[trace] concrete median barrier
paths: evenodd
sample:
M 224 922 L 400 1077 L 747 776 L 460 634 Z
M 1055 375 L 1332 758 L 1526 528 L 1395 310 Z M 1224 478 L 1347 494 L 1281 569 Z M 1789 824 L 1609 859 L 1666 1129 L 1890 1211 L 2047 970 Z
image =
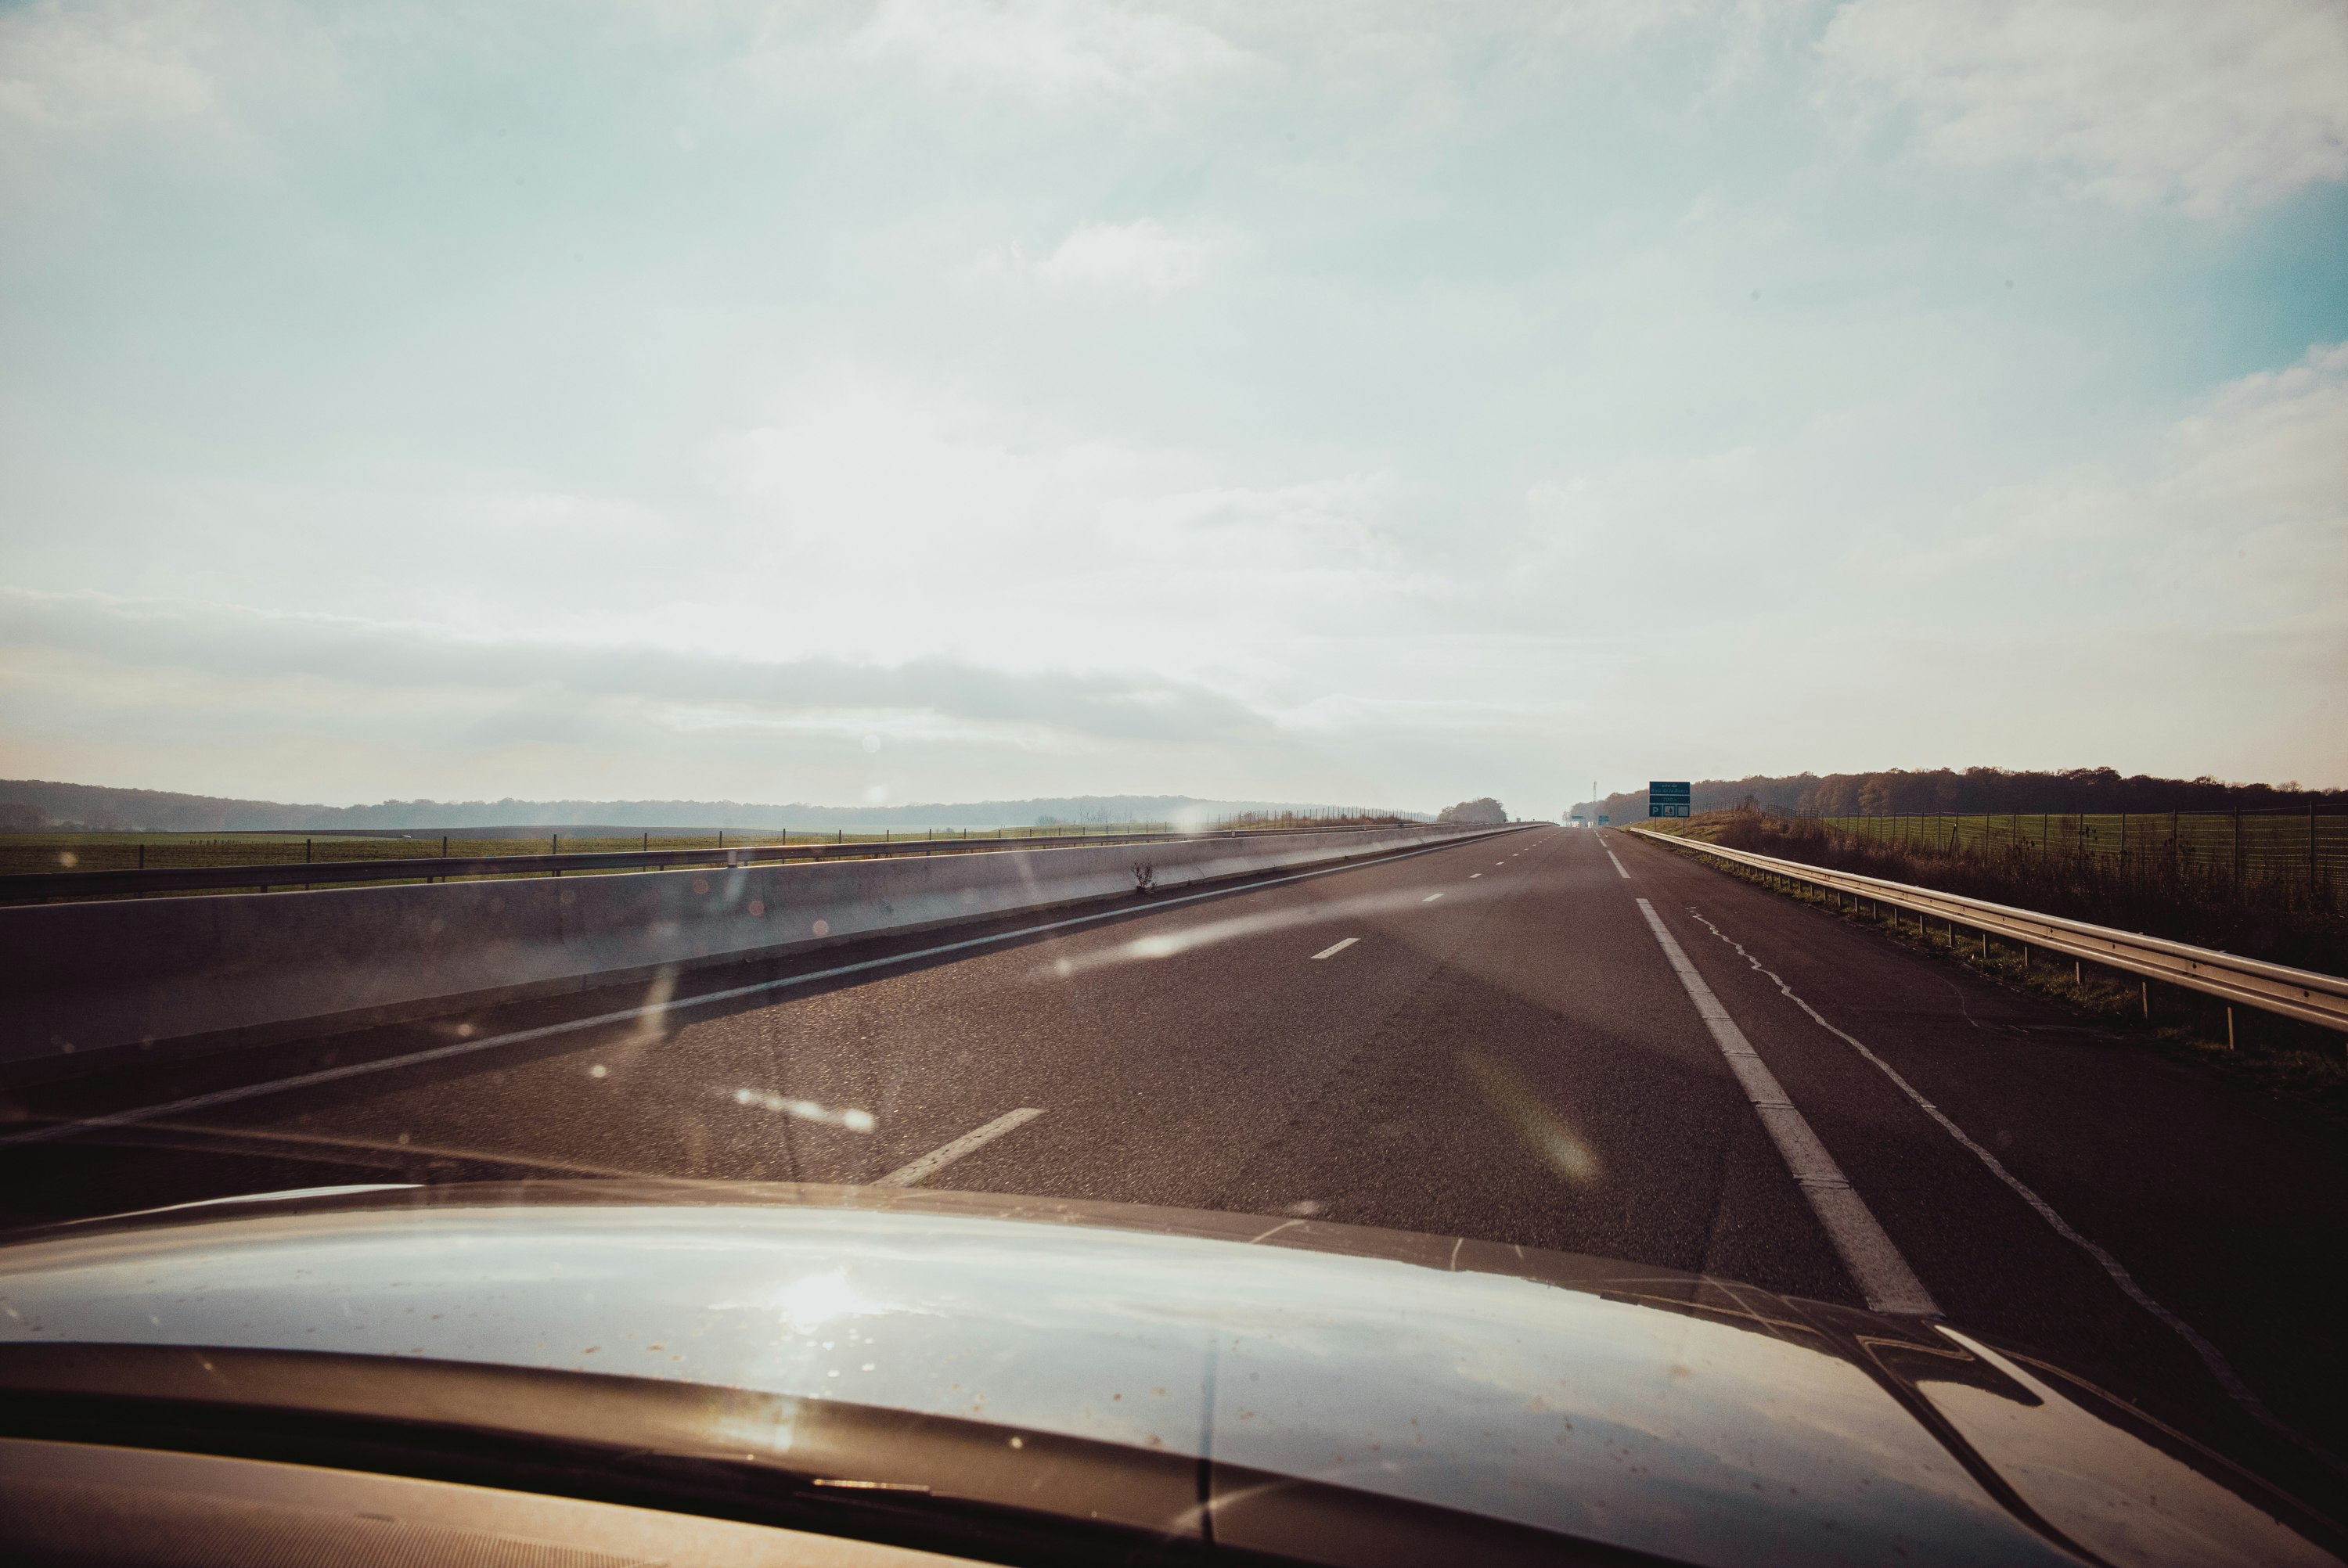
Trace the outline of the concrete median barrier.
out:
M 0 1080 L 25 1082 L 126 1058 L 169 1059 L 790 953 L 863 937 L 931 929 L 993 917 L 1120 898 L 1136 901 L 1203 884 L 1383 855 L 1494 831 L 1419 828 L 1213 837 L 1156 843 L 647 873 L 392 886 L 252 896 L 195 897 L 0 907 Z

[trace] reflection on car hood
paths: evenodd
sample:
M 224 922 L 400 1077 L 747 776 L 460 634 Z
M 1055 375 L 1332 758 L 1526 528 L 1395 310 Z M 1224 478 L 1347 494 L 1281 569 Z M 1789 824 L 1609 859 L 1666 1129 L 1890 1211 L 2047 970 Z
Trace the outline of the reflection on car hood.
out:
M 1308 1222 L 958 1194 L 781 1187 L 554 1184 L 366 1192 L 276 1204 L 236 1204 L 56 1230 L 0 1249 L 0 1342 L 158 1345 L 335 1352 L 622 1375 L 829 1399 L 1165 1450 L 1487 1515 L 1689 1561 L 2070 1562 L 2250 1562 L 2332 1561 L 2281 1522 L 2275 1500 L 2205 1457 L 2125 1429 L 2074 1383 L 1948 1330 L 1692 1276 L 1520 1248 Z

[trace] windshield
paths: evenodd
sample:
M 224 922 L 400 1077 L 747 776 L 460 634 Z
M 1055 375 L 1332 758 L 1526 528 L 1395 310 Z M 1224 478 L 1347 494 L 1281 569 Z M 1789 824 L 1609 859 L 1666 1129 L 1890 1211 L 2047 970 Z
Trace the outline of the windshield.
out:
M 1148 1278 L 1210 1281 L 1236 1242 L 1706 1302 L 1731 1289 L 1832 1310 L 1834 1372 L 1797 1361 L 1736 1386 L 1826 1404 L 1879 1340 L 2073 1398 L 2260 1506 L 2348 1516 L 2348 1369 L 2335 1276 L 2348 1219 L 2348 21 L 2336 5 L 1375 7 L 877 2 L 836 7 L 15 5 L 0 11 L 1 412 L 0 1218 L 20 1229 L 319 1188 L 367 1205 L 460 1189 L 527 1222 L 448 1222 L 541 1284 L 636 1233 L 533 1209 L 539 1201 L 847 1205 L 788 1244 L 789 1323 L 894 1289 L 942 1321 L 930 1283 L 804 1260 L 960 1194 L 1035 1204 L 953 1213 L 1191 1238 L 1092 1266 L 1149 1323 L 1321 1314 L 1329 1344 L 1403 1346 L 1348 1430 L 1434 1386 L 1581 1377 L 1616 1409 L 1672 1408 L 1674 1344 L 1571 1312 L 1533 1317 L 1578 1348 L 1500 1363 L 1416 1334 L 1412 1290 L 1348 1275 L 1240 1276 L 1142 1312 Z M 1165 1434 L 1091 1409 L 1029 1338 L 990 1409 L 1139 1449 Z M 1995 1427 L 1868 1365 L 1939 1453 Z M 972 1269 L 972 1300 L 1084 1266 L 1050 1248 Z M 818 1397 L 760 1361 L 619 1369 Z M 663 1311 L 708 1311 L 765 1286 L 690 1272 Z M 2035 1494 L 1995 1457 L 1949 1472 L 2017 1511 Z M 251 1312 L 344 1317 L 265 1270 Z M 1463 1416 L 1437 1447 L 1506 1444 Z M 1349 1340 L 1365 1292 L 1397 1317 Z

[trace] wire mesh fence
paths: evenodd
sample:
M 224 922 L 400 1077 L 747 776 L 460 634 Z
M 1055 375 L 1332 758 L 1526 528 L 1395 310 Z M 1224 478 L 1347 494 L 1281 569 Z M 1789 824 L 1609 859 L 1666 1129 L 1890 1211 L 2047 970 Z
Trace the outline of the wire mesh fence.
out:
M 1807 819 L 1843 840 L 1899 852 L 2030 866 L 2045 875 L 2083 875 L 2323 914 L 2337 914 L 2348 906 L 2348 815 L 2311 810 L 2270 812 L 2052 814 L 1930 814 L 1818 816 Z
M 637 872 L 1057 846 L 1145 844 L 1191 836 L 1243 837 L 1385 830 L 1409 825 L 1392 816 L 1323 815 L 1251 815 L 1208 825 L 1046 822 L 1024 827 L 742 832 L 550 833 L 544 836 L 232 835 L 113 833 L 0 835 L 0 905 L 198 893 L 242 893 L 503 877 L 615 875 Z
M 473 857 L 666 852 L 815 844 L 1073 839 L 1107 835 L 1167 831 L 1164 824 L 1054 824 L 1015 828 L 664 831 L 656 829 L 630 835 L 550 833 L 530 837 L 427 834 L 398 836 L 280 834 L 46 833 L 0 835 L 0 874 L 44 872 L 217 867 L 445 857 Z

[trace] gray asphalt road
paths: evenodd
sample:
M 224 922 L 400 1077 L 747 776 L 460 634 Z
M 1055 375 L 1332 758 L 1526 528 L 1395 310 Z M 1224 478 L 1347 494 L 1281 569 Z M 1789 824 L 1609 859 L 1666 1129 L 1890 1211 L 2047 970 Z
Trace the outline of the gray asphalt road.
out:
M 1953 1322 L 2045 1356 L 2185 1433 L 2314 1495 L 2337 1497 L 2338 1472 L 2304 1445 L 2348 1452 L 2348 1351 L 2334 1257 L 2348 1231 L 2348 1147 L 2337 1132 L 2111 1039 L 2061 1010 L 1629 836 L 1538 829 L 1030 936 L 1005 921 L 994 946 L 922 958 L 923 938 L 757 969 L 778 979 L 893 950 L 902 962 L 712 1008 L 566 1032 L 26 1144 L 0 1144 L 0 1191 L 13 1220 L 109 1212 L 222 1193 L 350 1182 L 565 1173 L 882 1182 L 1292 1214 L 1556 1248 L 1725 1276 L 1781 1291 L 1859 1304 L 1847 1222 L 1851 1195 L 1894 1260 Z M 149 1075 L 57 1084 L 17 1098 L 26 1128 L 274 1081 L 641 1004 L 637 991 L 596 994 L 314 1042 Z M 1797 1180 L 1755 1100 L 1788 1104 L 1849 1186 L 1829 1202 Z M 1658 923 L 1776 1086 L 1742 1081 L 1655 929 Z M 744 983 L 737 970 L 694 977 L 684 993 Z

